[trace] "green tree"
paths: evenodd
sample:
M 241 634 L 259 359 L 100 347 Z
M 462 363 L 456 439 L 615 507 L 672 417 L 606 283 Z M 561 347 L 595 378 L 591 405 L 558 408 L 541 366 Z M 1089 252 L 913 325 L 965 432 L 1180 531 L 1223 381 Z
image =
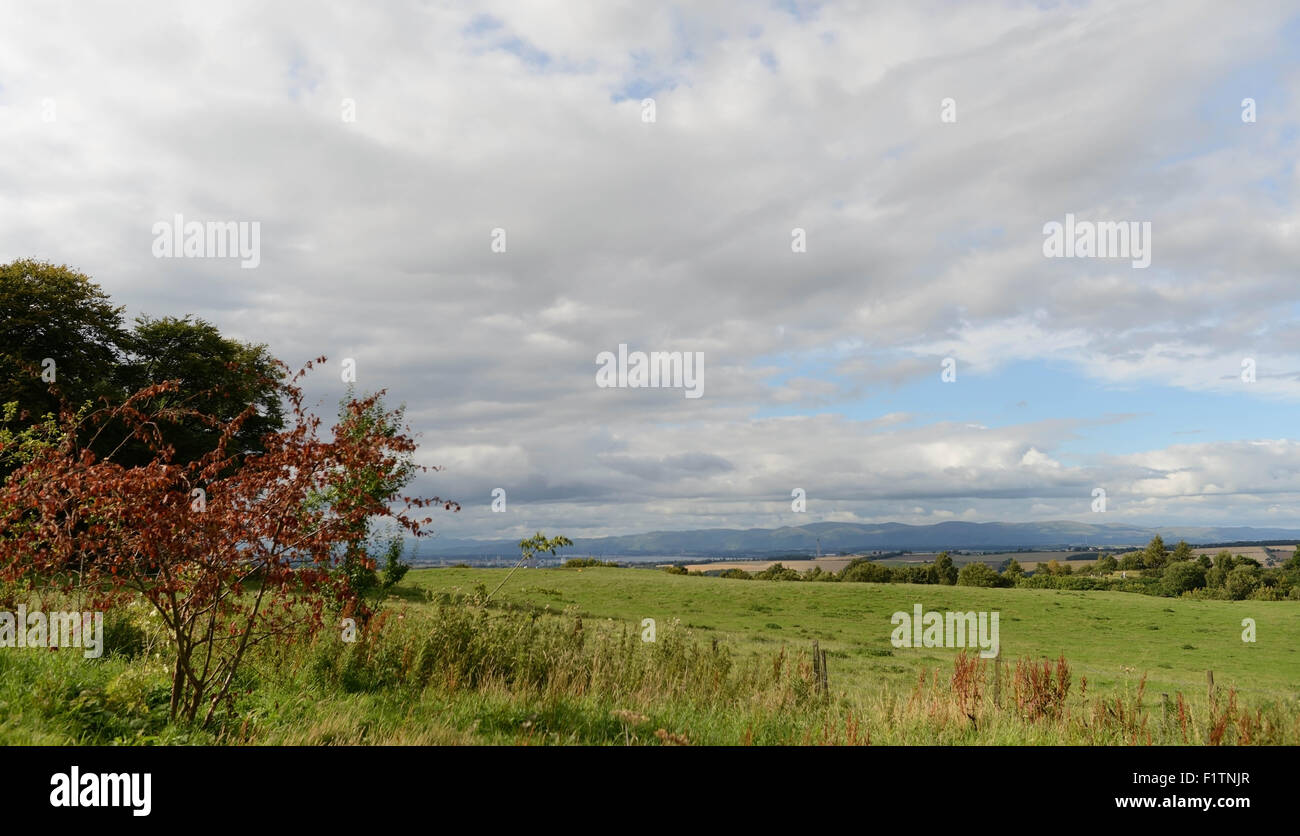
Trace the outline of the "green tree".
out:
M 754 579 L 759 580 L 792 581 L 796 581 L 801 580 L 801 576 L 797 570 L 785 567 L 779 562 L 754 575 Z
M 935 565 L 931 563 L 923 565 L 906 565 L 893 570 L 890 576 L 890 583 L 905 583 L 931 585 L 937 583 L 937 573 Z
M 402 546 L 400 535 L 380 546 L 373 534 L 375 518 L 371 516 L 347 516 L 347 509 L 373 506 L 375 499 L 397 496 L 421 469 L 412 459 L 414 444 L 388 448 L 386 455 L 365 462 L 357 461 L 327 490 L 312 496 L 308 503 L 309 508 L 325 506 L 338 508 L 350 521 L 349 528 L 341 543 L 332 571 L 346 580 L 341 593 L 334 600 L 335 607 L 343 608 L 384 586 L 376 570 L 377 562 L 371 555 L 382 550 L 395 563 L 388 576 L 400 578 L 405 572 L 398 568 Z M 361 399 L 355 399 L 351 387 L 340 404 L 339 421 L 334 428 L 334 437 L 349 440 L 373 437 L 396 440 L 404 437 L 404 406 L 390 411 L 385 406 L 382 391 Z M 369 610 L 362 608 L 356 613 L 364 618 L 369 615 Z
M 399 584 L 412 567 L 401 560 L 404 547 L 401 536 L 394 536 L 389 540 L 385 553 L 385 562 L 381 587 L 385 592 Z
M 955 585 L 958 577 L 958 571 L 948 552 L 943 550 L 937 557 L 934 563 L 934 570 L 937 576 L 937 583 L 948 585 Z
M 262 437 L 283 427 L 284 419 L 278 385 L 283 379 L 282 369 L 264 345 L 245 343 L 222 336 L 215 326 L 201 319 L 166 317 L 155 319 L 147 317 L 137 318 L 135 328 L 124 341 L 127 357 L 115 371 L 119 387 L 132 392 L 170 379 L 181 382 L 177 393 L 159 396 L 154 404 L 162 409 L 183 407 L 198 413 L 158 427 L 163 442 L 174 447 L 173 461 L 180 463 L 192 462 L 213 449 L 224 425 L 251 407 L 253 411 L 231 443 L 235 454 L 263 452 Z M 143 444 L 131 444 L 115 459 L 129 466 L 149 460 L 150 454 Z
M 619 568 L 619 563 L 612 561 L 603 561 L 597 558 L 591 557 L 586 557 L 582 558 L 570 558 L 564 562 L 563 568 Z M 688 570 L 684 570 L 679 574 L 688 574 Z
M 48 415 L 57 416 L 65 399 L 73 409 L 119 394 L 114 379 L 127 335 L 122 322 L 122 308 L 113 306 L 104 292 L 85 275 L 63 266 L 23 259 L 0 266 L 0 407 L 11 402 L 17 405 L 12 418 L 5 420 L 5 427 L 15 433 Z M 0 478 L 7 477 L 14 467 L 0 468 Z
M 1013 584 L 1025 576 L 1025 572 L 1016 559 L 1010 558 L 1007 562 L 1005 567 L 1002 571 L 1003 576 L 1009 580 Z
M 0 406 L 0 473 L 11 472 L 31 460 L 40 450 L 57 444 L 64 436 L 57 422 L 52 416 L 36 423 L 30 423 L 24 426 L 17 420 L 18 403 L 10 402 Z
M 160 419 L 148 429 L 151 441 L 132 434 L 122 416 L 114 416 L 105 426 L 82 430 L 95 433 L 94 453 L 126 466 L 138 466 L 153 459 L 154 447 L 171 446 L 173 464 L 188 464 L 213 450 L 225 426 L 249 409 L 235 437 L 226 441 L 232 454 L 262 451 L 261 438 L 285 426 L 281 397 L 282 367 L 264 347 L 224 338 L 212 324 L 187 317 L 139 318 L 130 332 L 124 326 L 121 311 L 92 279 L 67 267 L 23 259 L 0 267 L 0 409 L 9 402 L 17 405 L 3 426 L 15 433 L 67 408 L 76 411 L 103 401 L 114 405 L 151 385 L 176 380 L 180 386 L 137 401 L 137 407 Z M 0 461 L 0 479 L 14 468 Z
M 1185 561 L 1194 559 L 1195 554 L 1191 546 L 1184 540 L 1180 540 L 1176 545 L 1170 559 L 1171 562 Z
M 1152 539 L 1142 554 L 1142 567 L 1148 569 L 1161 569 L 1168 560 L 1168 552 L 1161 536 L 1157 534 Z
M 1224 590 L 1228 597 L 1234 600 L 1242 600 L 1246 598 L 1260 585 L 1261 573 L 1258 566 L 1240 565 L 1228 572 L 1224 584 Z
M 984 563 L 977 561 L 965 564 L 958 573 L 956 584 L 964 586 L 987 587 L 996 587 L 1004 585 L 1004 578 L 1000 576 L 990 567 Z
M 869 560 L 856 561 L 845 568 L 841 574 L 841 580 L 849 582 L 860 582 L 887 583 L 891 581 L 894 573 L 889 567 Z
M 1187 560 L 1172 563 L 1167 567 L 1160 580 L 1162 592 L 1170 596 L 1178 596 L 1185 592 L 1205 587 L 1206 583 L 1206 570 L 1194 561 Z
M 1234 558 L 1228 550 L 1222 550 L 1214 556 L 1212 566 L 1206 570 L 1206 587 L 1213 589 L 1222 589 L 1226 582 L 1227 577 L 1234 565 Z
M 1118 562 L 1114 556 L 1107 554 L 1099 558 L 1094 567 L 1094 571 L 1098 574 L 1109 574 L 1115 572 L 1118 567 Z

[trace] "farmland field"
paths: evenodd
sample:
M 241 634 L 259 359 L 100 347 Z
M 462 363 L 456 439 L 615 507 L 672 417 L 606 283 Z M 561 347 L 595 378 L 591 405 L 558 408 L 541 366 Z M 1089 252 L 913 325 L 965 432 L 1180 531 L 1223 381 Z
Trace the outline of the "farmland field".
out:
M 930 563 L 936 559 L 938 552 L 910 552 L 906 554 L 875 558 L 871 554 L 832 556 L 803 559 L 778 559 L 722 560 L 685 564 L 686 570 L 704 573 L 738 569 L 752 573 L 761 572 L 777 563 L 787 568 L 802 572 L 818 567 L 827 572 L 839 572 L 855 559 L 866 558 L 885 566 L 897 567 Z M 960 566 L 974 562 L 983 562 L 995 568 L 1008 559 L 1015 559 L 1025 571 L 1032 571 L 1039 563 L 1054 560 L 1061 562 L 1071 562 L 1077 567 L 1097 560 L 1097 552 L 1057 551 L 1029 551 L 982 553 L 949 553 L 955 565 Z
M 838 572 L 844 569 L 854 558 L 847 556 L 825 557 L 802 560 L 737 560 L 706 562 L 684 565 L 688 571 L 707 572 L 718 572 L 735 569 L 753 573 L 763 571 L 777 563 L 787 568 L 802 572 L 818 567 L 827 572 Z
M 891 615 L 920 603 L 927 610 L 1000 611 L 1000 647 L 1004 658 L 1065 656 L 1092 688 L 1121 688 L 1148 673 L 1148 689 L 1157 692 L 1203 692 L 1206 669 L 1213 669 L 1218 685 L 1235 684 L 1241 694 L 1300 699 L 1300 607 L 1291 602 L 1181 600 L 1115 592 L 980 588 L 907 584 L 785 583 L 677 576 L 644 569 L 534 569 L 518 574 L 501 593 L 504 599 L 636 626 L 647 617 L 662 623 L 676 619 L 702 639 L 718 638 L 750 653 L 768 652 L 781 643 L 802 647 L 817 639 L 830 653 L 830 674 L 835 686 L 851 691 L 910 686 L 923 667 L 948 666 L 957 651 L 933 648 L 897 649 L 890 645 Z M 464 591 L 502 575 L 501 570 L 443 569 L 411 572 L 408 582 L 432 591 Z M 1242 618 L 1256 619 L 1258 642 L 1242 642 Z
M 0 653 L 0 744 L 601 744 L 1147 744 L 1295 744 L 1300 741 L 1300 613 L 1295 602 L 1192 600 L 1114 592 L 896 584 L 732 580 L 630 568 L 528 569 L 516 573 L 486 604 L 483 597 L 506 578 L 507 569 L 413 569 L 354 640 L 329 627 L 306 641 L 256 648 L 236 694 L 207 726 L 168 718 L 169 668 L 166 634 L 144 602 L 114 608 L 104 658 L 29 650 Z M 1001 663 L 984 662 L 952 649 L 893 647 L 891 615 L 918 605 L 926 611 L 998 612 Z M 1242 619 L 1256 621 L 1257 642 L 1242 641 Z M 825 655 L 825 684 L 811 655 L 813 641 Z M 1215 690 L 1207 690 L 1206 670 L 1213 670 Z

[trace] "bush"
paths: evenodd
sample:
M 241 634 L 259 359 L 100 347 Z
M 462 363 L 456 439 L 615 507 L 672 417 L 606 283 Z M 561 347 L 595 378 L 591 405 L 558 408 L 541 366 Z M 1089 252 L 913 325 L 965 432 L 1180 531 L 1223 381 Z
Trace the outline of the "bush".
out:
M 958 572 L 957 585 L 980 587 L 999 587 L 1009 585 L 1009 581 L 999 575 L 990 567 L 986 564 L 981 562 L 973 562 L 967 564 Z
M 935 584 L 939 581 L 933 564 L 913 565 L 901 567 L 892 571 L 890 580 L 893 583 Z
M 731 579 L 750 580 L 754 577 L 749 573 L 743 570 L 737 568 L 733 568 L 725 571 L 720 574 L 720 577 Z
M 793 569 L 787 568 L 778 562 L 753 576 L 758 580 L 797 581 L 801 579 L 799 572 Z
M 1077 590 L 1102 590 L 1116 588 L 1119 582 L 1111 582 L 1106 579 L 1072 575 L 1053 575 L 1036 573 L 1035 575 L 1024 577 L 1017 581 L 1016 586 L 1022 588 Z
M 933 566 L 936 577 L 936 582 L 945 585 L 955 585 L 958 579 L 958 571 L 947 551 L 943 551 L 938 555 Z
M 1036 575 L 1050 575 L 1057 576 L 1074 574 L 1073 567 L 1067 562 L 1061 562 L 1055 559 L 1053 559 L 1045 563 L 1039 563 L 1034 573 Z
M 563 568 L 591 568 L 595 567 L 618 568 L 620 564 L 610 561 L 603 561 L 590 557 L 588 558 L 573 558 L 569 559 L 563 564 Z
M 382 583 L 382 588 L 387 591 L 400 583 L 410 569 L 410 565 L 402 562 L 401 558 L 403 549 L 403 544 L 400 537 L 395 537 L 389 541 L 386 549 Z
M 1205 587 L 1206 583 L 1206 571 L 1198 563 L 1191 560 L 1172 563 L 1164 570 L 1161 582 L 1161 587 L 1163 594 L 1173 597 L 1179 596 L 1186 592 Z
M 841 580 L 848 582 L 860 582 L 887 583 L 891 581 L 894 573 L 889 567 L 869 561 L 856 561 L 844 569 L 841 574 Z
M 1233 600 L 1242 600 L 1248 597 L 1260 585 L 1260 569 L 1256 566 L 1242 565 L 1234 568 L 1228 573 L 1224 583 L 1224 589 L 1227 596 Z
M 1275 601 L 1285 600 L 1286 596 L 1280 588 L 1276 586 L 1264 586 L 1260 585 L 1248 596 L 1252 600 Z

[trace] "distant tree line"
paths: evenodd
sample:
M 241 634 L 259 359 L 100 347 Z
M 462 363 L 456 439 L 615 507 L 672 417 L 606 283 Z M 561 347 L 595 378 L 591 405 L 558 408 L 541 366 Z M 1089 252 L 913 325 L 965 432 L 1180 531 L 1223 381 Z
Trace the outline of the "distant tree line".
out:
M 621 564 L 611 561 L 603 561 L 596 558 L 586 557 L 588 558 L 571 558 L 565 561 L 562 568 L 584 568 L 601 567 L 618 568 Z M 679 574 L 686 574 L 684 571 Z
M 981 561 L 968 562 L 958 570 L 948 552 L 939 553 L 934 562 L 893 567 L 865 558 L 855 559 L 839 572 L 827 572 L 820 566 L 801 572 L 777 562 L 757 573 L 734 568 L 719 573 L 722 578 L 749 580 L 933 584 L 984 587 L 1009 587 L 1121 591 L 1169 597 L 1183 596 L 1209 599 L 1300 600 L 1300 548 L 1280 567 L 1266 568 L 1254 559 L 1222 550 L 1215 556 L 1199 555 L 1183 540 L 1170 551 L 1158 535 L 1143 549 L 1117 558 L 1109 554 L 1081 567 L 1054 560 L 1038 563 L 1032 572 L 1026 572 L 1013 557 L 1002 562 L 997 569 Z M 667 567 L 668 572 L 688 574 L 683 567 Z

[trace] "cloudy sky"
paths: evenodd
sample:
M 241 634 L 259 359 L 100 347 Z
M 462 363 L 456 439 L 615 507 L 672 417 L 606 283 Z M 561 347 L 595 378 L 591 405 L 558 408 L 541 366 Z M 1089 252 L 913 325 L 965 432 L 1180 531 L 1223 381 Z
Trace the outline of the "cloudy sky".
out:
M 436 520 L 443 537 L 512 537 L 538 529 L 581 536 L 696 527 L 767 527 L 821 521 L 1032 521 L 1300 525 L 1300 444 L 1292 439 L 1300 386 L 1300 7 L 1266 2 L 813 3 L 785 2 L 595 3 L 5 4 L 0 28 L 0 262 L 27 256 L 72 266 L 94 277 L 130 315 L 199 315 L 235 337 L 263 342 L 293 368 L 321 353 L 330 359 L 308 390 L 330 412 L 344 389 L 338 363 L 352 357 L 360 389 L 387 389 L 421 435 L 421 462 L 445 468 L 419 485 L 465 506 Z M 232 258 L 154 258 L 154 225 L 180 214 L 186 220 L 260 223 L 260 264 L 249 270 Z M 687 398 L 682 388 L 598 388 L 596 355 L 628 350 L 704 352 L 703 397 Z M 1044 224 L 1077 220 L 1151 223 L 1150 267 L 1136 269 L 1128 258 L 1046 258 Z M 489 510 L 495 487 L 507 491 L 505 513 Z M 791 510 L 794 489 L 806 491 L 806 512 Z M 1093 512 L 1095 488 L 1106 490 L 1106 512 Z

